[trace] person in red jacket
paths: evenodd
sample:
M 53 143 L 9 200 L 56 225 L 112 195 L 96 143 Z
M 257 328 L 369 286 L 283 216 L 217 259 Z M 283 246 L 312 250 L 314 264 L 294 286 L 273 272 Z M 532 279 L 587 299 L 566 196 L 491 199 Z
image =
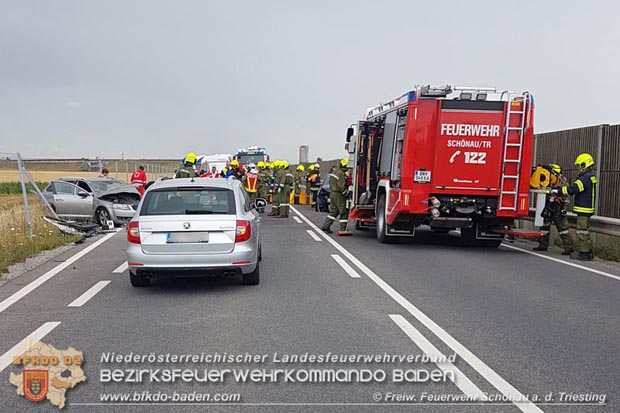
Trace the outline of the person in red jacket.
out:
M 141 195 L 143 195 L 145 191 L 144 188 L 147 182 L 147 176 L 144 170 L 144 166 L 140 165 L 138 169 L 133 174 L 131 178 L 131 183 L 137 188 Z

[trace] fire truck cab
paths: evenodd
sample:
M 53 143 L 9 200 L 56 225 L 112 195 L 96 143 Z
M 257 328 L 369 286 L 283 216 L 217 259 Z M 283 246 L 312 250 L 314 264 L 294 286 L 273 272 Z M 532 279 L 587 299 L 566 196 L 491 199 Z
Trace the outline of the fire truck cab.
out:
M 515 218 L 527 216 L 529 211 L 529 186 L 533 146 L 534 97 L 527 92 L 520 94 L 493 88 L 439 86 L 417 86 L 412 90 L 389 102 L 367 110 L 362 120 L 347 129 L 346 147 L 353 165 L 353 196 L 350 215 L 358 230 L 375 227 L 379 243 L 390 243 L 401 237 L 414 237 L 416 226 L 427 225 L 440 233 L 459 228 L 465 244 L 469 245 L 498 247 L 507 231 L 513 226 Z

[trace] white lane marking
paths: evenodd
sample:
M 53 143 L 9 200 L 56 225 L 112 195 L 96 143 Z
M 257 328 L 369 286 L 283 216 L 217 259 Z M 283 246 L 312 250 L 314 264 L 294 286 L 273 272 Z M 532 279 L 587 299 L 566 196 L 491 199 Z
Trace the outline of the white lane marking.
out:
M 115 235 L 118 231 L 106 235 L 101 239 L 80 251 L 65 261 L 44 274 L 27 285 L 0 303 L 0 314 L 9 307 L 50 279 L 82 257 L 96 248 Z
M 398 314 L 390 314 L 389 316 L 403 331 L 424 353 L 433 358 L 439 359 L 446 357 L 431 343 L 412 325 L 402 316 Z M 482 390 L 481 390 L 459 369 L 452 363 L 447 361 L 435 363 L 441 370 L 445 372 L 450 371 L 454 373 L 454 382 L 470 400 L 481 401 L 489 400 Z
M 311 230 L 308 230 L 306 231 L 315 241 L 319 242 L 323 241 L 322 240 L 318 235 Z
M 566 261 L 534 252 L 510 245 L 503 244 L 500 246 L 507 248 L 520 251 L 528 254 L 549 260 L 563 264 L 569 266 L 587 271 L 593 273 L 605 276 L 620 281 L 620 276 L 609 273 L 581 265 L 571 262 Z
M 361 277 L 344 259 L 337 254 L 331 254 L 331 256 L 344 270 L 348 274 L 353 278 L 361 278 Z
M 126 261 L 123 263 L 118 267 L 114 270 L 113 269 L 113 273 L 121 273 L 125 272 L 128 268 L 128 262 Z
M 68 307 L 81 307 L 93 297 L 100 291 L 108 285 L 111 281 L 107 280 L 105 281 L 100 281 L 68 305 Z
M 18 355 L 19 352 L 24 349 L 29 339 L 34 340 L 40 340 L 44 337 L 60 324 L 62 322 L 46 322 L 37 329 L 0 357 L 0 372 L 2 372 L 7 366 L 11 364 L 15 355 Z
M 293 218 L 297 223 L 301 224 L 302 222 L 300 218 L 298 216 L 294 215 L 293 214 Z
M 483 377 L 510 400 L 519 400 L 513 402 L 522 412 L 543 412 L 535 404 L 524 398 L 526 397 L 481 360 L 464 346 L 411 303 L 359 260 L 338 243 L 326 234 L 319 230 L 319 228 L 307 218 L 303 214 L 299 213 L 302 218 L 310 227 L 315 229 L 332 245 L 372 280 L 378 286 L 438 337 L 477 371 Z

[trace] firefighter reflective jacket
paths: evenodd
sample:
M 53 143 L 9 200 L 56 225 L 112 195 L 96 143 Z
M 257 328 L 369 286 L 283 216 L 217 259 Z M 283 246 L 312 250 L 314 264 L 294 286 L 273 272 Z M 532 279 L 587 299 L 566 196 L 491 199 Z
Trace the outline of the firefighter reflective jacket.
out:
M 575 195 L 573 210 L 576 214 L 590 216 L 594 214 L 595 208 L 595 197 L 597 180 L 591 167 L 581 173 L 572 185 L 564 186 L 560 189 L 563 195 Z
M 257 175 L 253 173 L 248 173 L 245 177 L 245 187 L 246 191 L 250 193 L 254 193 L 257 192 L 258 186 L 258 175 Z

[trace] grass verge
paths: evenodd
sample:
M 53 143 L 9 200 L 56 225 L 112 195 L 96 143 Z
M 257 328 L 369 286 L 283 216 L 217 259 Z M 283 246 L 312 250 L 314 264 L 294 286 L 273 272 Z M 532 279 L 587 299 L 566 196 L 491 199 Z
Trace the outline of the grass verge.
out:
M 41 217 L 47 213 L 38 200 L 33 197 L 29 197 L 33 229 L 33 237 L 31 241 L 28 237 L 28 228 L 25 217 L 21 195 L 2 195 L 0 199 L 0 275 L 5 272 L 10 265 L 20 262 L 45 250 L 52 249 L 67 243 L 74 242 L 80 238 L 76 236 L 69 236 L 61 233 L 57 228 L 45 222 Z

